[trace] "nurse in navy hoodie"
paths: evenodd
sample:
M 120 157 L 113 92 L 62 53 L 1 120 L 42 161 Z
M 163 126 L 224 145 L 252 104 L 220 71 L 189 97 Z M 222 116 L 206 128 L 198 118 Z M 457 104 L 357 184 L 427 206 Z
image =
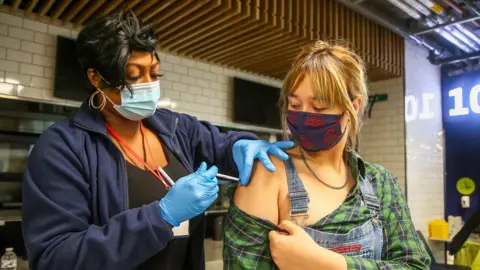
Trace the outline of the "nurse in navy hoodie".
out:
M 77 38 L 77 57 L 95 90 L 73 118 L 54 124 L 40 137 L 31 153 L 25 173 L 23 185 L 23 233 L 30 261 L 30 270 L 159 269 L 205 269 L 203 245 L 204 231 L 204 212 L 217 197 L 218 187 L 215 173 L 235 174 L 239 172 L 242 183 L 247 185 L 254 157 L 259 158 L 268 169 L 274 170 L 267 154 L 288 158 L 279 148 L 290 147 L 290 141 L 273 144 L 258 140 L 253 134 L 236 132 L 222 134 L 212 125 L 189 116 L 162 109 L 156 111 L 156 105 L 161 95 L 161 64 L 157 54 L 155 32 L 140 22 L 131 11 L 98 19 L 87 24 Z

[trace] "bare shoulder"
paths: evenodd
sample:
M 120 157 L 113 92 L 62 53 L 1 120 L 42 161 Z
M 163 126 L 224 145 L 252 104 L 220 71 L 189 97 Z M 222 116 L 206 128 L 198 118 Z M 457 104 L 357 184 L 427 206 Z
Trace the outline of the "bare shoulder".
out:
M 250 183 L 246 186 L 238 186 L 235 192 L 234 199 L 235 205 L 243 211 L 251 215 L 270 221 L 275 224 L 278 224 L 278 198 L 281 181 L 285 176 L 285 166 L 283 161 L 274 156 L 269 156 L 276 170 L 275 172 L 270 172 L 262 165 L 260 161 L 256 161 L 253 168 Z

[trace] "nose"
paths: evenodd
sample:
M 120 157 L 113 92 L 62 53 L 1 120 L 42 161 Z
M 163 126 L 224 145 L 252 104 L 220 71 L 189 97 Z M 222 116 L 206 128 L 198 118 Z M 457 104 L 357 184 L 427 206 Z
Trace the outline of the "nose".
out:
M 142 77 L 142 81 L 140 82 L 144 83 L 148 83 L 156 81 L 157 79 L 153 77 L 149 74 L 146 74 L 146 75 Z
M 313 113 L 315 112 L 314 107 L 308 104 L 303 104 L 301 110 L 302 112 Z
M 152 77 L 153 76 L 147 75 L 147 81 L 145 82 L 149 82 L 147 83 L 154 81 Z

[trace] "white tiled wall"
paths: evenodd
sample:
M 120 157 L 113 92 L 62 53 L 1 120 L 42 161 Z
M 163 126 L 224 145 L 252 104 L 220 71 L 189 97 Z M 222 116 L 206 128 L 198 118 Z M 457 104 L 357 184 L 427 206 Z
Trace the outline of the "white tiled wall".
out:
M 162 53 L 160 54 L 164 76 L 161 83 L 161 87 L 165 97 L 177 101 L 178 106 L 177 110 L 194 115 L 202 119 L 217 122 L 230 122 L 232 118 L 231 110 L 232 112 L 233 77 L 239 77 L 266 84 L 280 87 L 281 81 L 271 79 L 201 62 Z
M 372 110 L 371 118 L 368 118 L 368 107 L 365 115 L 364 124 L 360 136 L 360 147 L 359 151 L 363 158 L 367 161 L 380 164 L 397 176 L 400 184 L 405 192 L 405 138 L 404 134 L 405 130 L 404 117 L 404 96 L 403 77 L 371 83 L 369 86 L 369 94 L 388 94 L 388 100 L 374 103 Z
M 424 235 L 428 238 L 428 223 L 434 219 L 444 219 L 444 162 L 441 101 L 441 80 L 439 67 L 431 65 L 427 59 L 428 51 L 406 40 L 405 47 L 405 60 L 406 72 L 405 76 L 406 92 L 405 102 L 406 106 L 406 141 L 408 192 L 409 197 L 408 201 L 414 223 L 417 229 L 422 231 Z M 444 261 L 444 243 L 429 242 L 437 261 Z
M 56 35 L 74 38 L 78 35 L 78 29 L 64 28 L 38 21 L 33 18 L 28 19 L 0 11 L 0 93 L 47 100 L 59 100 L 53 97 L 53 77 L 55 61 L 56 43 Z M 236 76 L 262 83 L 275 86 L 281 86 L 281 81 L 172 55 L 160 53 L 161 67 L 165 77 L 161 80 L 162 97 L 171 99 L 178 104 L 176 110 L 194 115 L 201 119 L 217 122 L 230 122 L 232 118 L 231 112 L 232 96 L 232 77 Z M 405 176 L 404 165 L 403 78 L 371 83 L 369 89 L 371 93 L 389 93 L 389 99 L 385 102 L 379 102 L 374 106 L 371 119 L 367 119 L 360 138 L 360 151 L 366 160 L 382 164 L 398 176 L 403 187 Z
M 5 11 L 0 11 L 0 93 L 44 100 L 60 100 L 53 97 L 53 79 L 56 50 L 56 35 L 74 38 L 78 35 L 78 29 L 63 27 L 38 21 L 34 18 L 25 18 L 21 16 L 9 14 Z M 236 70 L 213 65 L 202 62 L 163 53 L 160 53 L 161 67 L 164 77 L 161 82 L 162 98 L 169 98 L 179 106 L 175 110 L 194 115 L 200 119 L 219 123 L 224 122 L 230 122 L 232 118 L 232 78 L 236 76 L 253 81 L 279 87 L 281 81 Z M 73 104 L 79 103 L 64 101 Z
M 38 20 L 34 17 L 25 18 L 22 16 L 9 14 L 7 10 L 0 10 L 0 94 L 15 95 L 44 100 L 57 100 L 78 105 L 78 103 L 53 98 L 53 77 L 55 65 L 56 43 L 56 35 L 74 38 L 78 35 L 78 29 L 63 27 L 55 22 L 49 22 L 44 19 Z M 160 53 L 161 67 L 164 77 L 161 82 L 162 96 L 176 102 L 178 106 L 176 110 L 194 115 L 203 120 L 218 122 L 229 122 L 233 119 L 231 114 L 232 94 L 232 80 L 234 76 L 278 87 L 281 81 L 172 55 Z M 388 101 L 375 103 L 371 119 L 366 119 L 360 138 L 360 152 L 366 160 L 381 164 L 398 176 L 400 183 L 404 188 L 405 178 L 405 138 L 403 77 L 369 84 L 370 93 L 388 94 Z M 429 208 L 419 204 L 426 203 L 421 199 L 415 183 L 419 184 L 417 178 L 411 176 L 408 187 L 411 207 L 417 226 L 425 226 L 424 210 Z M 424 56 L 418 58 L 420 62 Z
M 53 77 L 55 65 L 56 43 L 56 35 L 74 38 L 78 35 L 78 30 L 67 27 L 60 27 L 53 21 L 49 25 L 43 18 L 41 22 L 33 17 L 26 18 L 0 11 L 0 93 L 45 100 L 60 100 L 53 97 Z M 281 81 L 261 76 L 164 53 L 160 53 L 162 71 L 165 75 L 161 82 L 162 97 L 172 99 L 177 105 L 176 110 L 194 115 L 200 119 L 219 123 L 232 121 L 232 77 L 235 76 L 277 87 L 281 86 Z M 389 101 L 377 103 L 374 107 L 371 119 L 367 120 L 361 135 L 361 154 L 369 161 L 381 163 L 396 174 L 403 185 L 405 177 L 404 171 L 403 124 L 403 91 L 402 78 L 373 83 L 369 87 L 371 92 L 389 94 Z M 63 101 L 68 103 L 79 104 L 74 102 Z

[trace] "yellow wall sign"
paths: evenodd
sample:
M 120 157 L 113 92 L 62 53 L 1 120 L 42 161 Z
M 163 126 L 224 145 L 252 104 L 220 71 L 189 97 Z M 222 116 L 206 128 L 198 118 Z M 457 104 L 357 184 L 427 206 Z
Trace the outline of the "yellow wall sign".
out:
M 456 184 L 456 187 L 459 193 L 465 196 L 471 195 L 475 190 L 475 183 L 473 179 L 467 177 L 463 177 L 459 179 Z

